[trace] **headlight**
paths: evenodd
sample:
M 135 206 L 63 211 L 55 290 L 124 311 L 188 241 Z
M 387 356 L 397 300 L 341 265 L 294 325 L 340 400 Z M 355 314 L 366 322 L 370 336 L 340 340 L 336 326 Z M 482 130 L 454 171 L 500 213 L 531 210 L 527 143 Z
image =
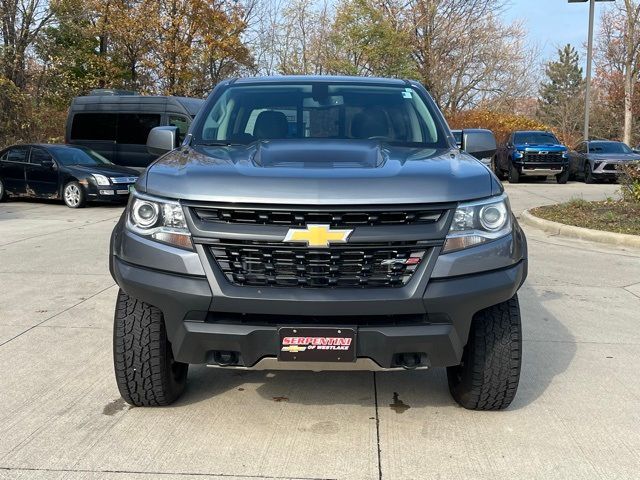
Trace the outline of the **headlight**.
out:
M 181 205 L 177 202 L 143 195 L 133 191 L 127 209 L 127 228 L 138 235 L 149 237 L 157 241 L 186 249 L 193 250 L 190 233 L 187 227 Z
M 563 152 L 562 154 L 562 158 L 564 159 L 568 158 L 568 154 L 567 152 Z
M 488 242 L 508 235 L 512 230 L 511 212 L 506 194 L 501 196 L 475 202 L 460 204 L 455 211 L 453 220 L 443 248 L 443 253 L 452 252 Z
M 517 158 L 523 158 L 524 155 L 523 152 L 519 151 L 517 151 L 514 153 L 514 157 Z
M 109 179 L 105 176 L 100 174 L 92 174 L 92 176 L 96 182 L 97 185 L 101 186 L 105 186 L 110 185 Z

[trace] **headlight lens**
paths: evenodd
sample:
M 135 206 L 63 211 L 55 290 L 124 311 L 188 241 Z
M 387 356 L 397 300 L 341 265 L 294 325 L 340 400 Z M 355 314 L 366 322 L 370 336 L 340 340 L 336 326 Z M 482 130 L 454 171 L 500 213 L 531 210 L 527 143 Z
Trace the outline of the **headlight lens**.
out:
M 508 235 L 512 230 L 511 214 L 506 194 L 482 201 L 460 204 L 456 210 L 452 223 L 443 248 L 443 253 L 448 253 L 488 242 Z
M 563 152 L 562 154 L 562 158 L 566 158 L 564 159 L 568 158 L 568 154 L 567 152 Z
M 159 204 L 136 198 L 131 209 L 131 214 L 135 225 L 144 229 L 155 226 L 159 219 Z
M 133 191 L 127 209 L 127 228 L 138 235 L 149 237 L 157 241 L 193 251 L 193 246 L 190 233 L 187 227 L 181 205 L 177 202 L 143 195 Z
M 523 158 L 524 155 L 523 152 L 519 151 L 516 151 L 514 155 L 515 158 Z
M 105 176 L 100 174 L 91 174 L 94 179 L 97 185 L 102 186 L 106 186 L 110 185 L 109 179 Z

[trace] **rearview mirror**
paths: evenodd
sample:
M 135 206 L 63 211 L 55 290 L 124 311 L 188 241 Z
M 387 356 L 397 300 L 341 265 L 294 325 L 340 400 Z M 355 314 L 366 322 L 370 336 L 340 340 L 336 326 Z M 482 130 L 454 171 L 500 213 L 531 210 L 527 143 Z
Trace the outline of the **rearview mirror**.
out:
M 174 126 L 161 126 L 153 128 L 149 133 L 147 140 L 147 150 L 150 154 L 160 156 L 178 147 L 178 128 Z
M 480 160 L 486 160 L 482 163 L 488 163 L 495 154 L 497 150 L 497 146 L 495 137 L 492 131 L 484 129 L 466 129 L 462 131 L 462 150 Z

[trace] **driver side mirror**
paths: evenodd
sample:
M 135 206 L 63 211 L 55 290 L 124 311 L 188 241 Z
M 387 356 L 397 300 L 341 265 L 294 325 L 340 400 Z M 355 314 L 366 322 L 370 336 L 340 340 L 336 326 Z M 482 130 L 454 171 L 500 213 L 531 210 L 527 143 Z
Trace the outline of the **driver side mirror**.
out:
M 493 158 L 497 150 L 497 145 L 495 137 L 492 131 L 484 129 L 466 129 L 462 131 L 462 150 L 480 160 Z
M 178 128 L 174 126 L 161 126 L 154 128 L 149 132 L 146 145 L 147 146 L 147 150 L 150 154 L 158 156 L 162 155 L 178 147 Z

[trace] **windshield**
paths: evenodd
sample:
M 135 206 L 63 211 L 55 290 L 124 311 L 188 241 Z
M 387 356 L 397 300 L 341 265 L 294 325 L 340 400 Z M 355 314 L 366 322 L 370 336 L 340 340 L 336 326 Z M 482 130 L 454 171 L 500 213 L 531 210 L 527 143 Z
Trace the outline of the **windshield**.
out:
M 589 144 L 589 152 L 597 154 L 606 154 L 611 153 L 616 154 L 628 154 L 633 153 L 631 149 L 625 144 L 621 142 L 593 142 Z
M 371 139 L 398 145 L 446 148 L 449 144 L 431 102 L 425 102 L 416 89 L 403 86 L 383 86 L 367 84 L 321 83 L 311 83 L 295 84 L 232 85 L 213 104 L 207 107 L 204 118 L 194 130 L 194 144 L 211 144 L 222 143 L 245 144 L 260 140 L 287 139 L 344 139 L 348 140 Z
M 514 134 L 514 144 L 560 144 L 556 137 L 552 134 L 547 132 L 519 132 Z
M 59 147 L 51 147 L 57 160 L 63 165 L 82 165 L 86 166 L 107 165 L 112 165 L 111 162 L 94 151 L 84 147 L 66 146 Z

